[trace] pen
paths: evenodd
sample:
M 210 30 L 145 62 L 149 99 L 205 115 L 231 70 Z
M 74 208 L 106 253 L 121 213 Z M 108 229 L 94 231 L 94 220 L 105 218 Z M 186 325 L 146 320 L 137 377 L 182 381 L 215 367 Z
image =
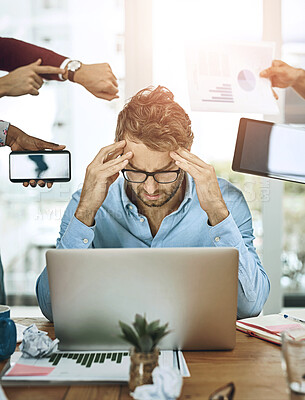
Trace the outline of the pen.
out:
M 286 314 L 282 315 L 285 317 L 283 318 L 288 318 L 297 322 L 305 323 L 305 320 L 304 319 L 300 319 L 292 316 L 290 316 Z

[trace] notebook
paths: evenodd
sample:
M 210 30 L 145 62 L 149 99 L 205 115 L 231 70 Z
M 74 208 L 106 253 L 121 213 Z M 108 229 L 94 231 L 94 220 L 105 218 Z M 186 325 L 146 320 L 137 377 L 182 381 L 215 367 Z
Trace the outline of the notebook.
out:
M 289 335 L 296 340 L 305 340 L 305 323 L 299 322 L 292 318 L 285 318 L 283 314 L 273 314 L 271 315 L 261 316 L 243 319 L 236 322 L 236 326 L 237 330 L 244 332 L 252 336 L 280 345 L 281 343 L 281 333 L 285 331 L 289 331 Z
M 98 384 L 103 383 L 128 382 L 129 378 L 130 357 L 128 351 L 108 351 L 88 352 L 84 351 L 74 352 L 66 352 L 56 351 L 49 357 L 39 359 L 33 358 L 24 358 L 20 352 L 16 352 L 12 357 L 1 380 L 4 386 L 23 384 L 70 384 L 82 382 Z M 164 367 L 169 366 L 174 368 L 184 377 L 189 377 L 190 375 L 188 368 L 183 355 L 181 351 L 160 351 L 159 360 L 159 366 Z

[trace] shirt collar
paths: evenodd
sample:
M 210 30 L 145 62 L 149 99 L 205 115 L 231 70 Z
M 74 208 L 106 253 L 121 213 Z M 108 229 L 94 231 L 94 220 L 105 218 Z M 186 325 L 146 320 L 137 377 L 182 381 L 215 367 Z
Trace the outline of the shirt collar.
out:
M 192 179 L 188 173 L 185 173 L 186 179 L 185 195 L 184 198 L 179 207 L 179 209 L 193 199 L 192 183 Z M 124 206 L 125 209 L 126 207 L 130 209 L 130 206 L 137 208 L 135 204 L 132 203 L 128 197 L 126 192 L 127 184 L 124 178 L 120 176 L 119 179 L 120 179 L 121 197 L 122 202 Z

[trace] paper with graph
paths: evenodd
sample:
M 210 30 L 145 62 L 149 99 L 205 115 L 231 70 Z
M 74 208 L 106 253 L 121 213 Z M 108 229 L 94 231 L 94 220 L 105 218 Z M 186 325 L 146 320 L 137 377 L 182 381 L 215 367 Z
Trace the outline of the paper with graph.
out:
M 277 114 L 279 110 L 277 103 L 272 93 L 270 79 L 262 78 L 258 74 L 264 69 L 270 67 L 274 56 L 274 44 L 265 42 L 261 43 L 204 43 L 196 41 L 187 43 L 186 48 L 186 56 L 189 92 L 191 107 L 193 111 L 206 111 L 252 113 Z
M 129 378 L 130 357 L 128 351 L 107 351 L 87 352 L 83 351 L 77 352 L 69 352 L 57 351 L 49 357 L 40 359 L 34 358 L 24 358 L 19 351 L 14 353 L 11 359 L 10 365 L 2 378 L 3 385 L 25 382 L 47 383 L 56 382 L 116 382 L 126 382 Z M 164 367 L 168 366 L 174 368 L 184 377 L 190 376 L 188 368 L 183 355 L 181 351 L 161 351 L 159 357 L 159 366 Z

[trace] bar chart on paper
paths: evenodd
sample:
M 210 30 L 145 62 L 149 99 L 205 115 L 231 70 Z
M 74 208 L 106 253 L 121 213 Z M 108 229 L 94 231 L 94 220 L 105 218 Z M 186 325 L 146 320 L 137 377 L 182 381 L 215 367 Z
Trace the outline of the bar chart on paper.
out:
M 258 44 L 230 43 L 225 44 L 192 42 L 187 44 L 186 51 L 186 58 L 190 101 L 192 110 L 197 111 L 204 111 L 261 113 L 278 114 L 278 107 L 272 93 L 270 81 L 259 76 L 259 73 L 264 69 L 270 66 L 273 58 L 274 46 L 269 43 Z
M 11 367 L 6 373 L 2 379 L 5 384 L 29 381 L 41 383 L 56 382 L 124 382 L 128 381 L 129 377 L 130 357 L 129 352 L 121 351 L 87 352 L 59 352 L 53 353 L 50 357 L 38 359 L 34 358 L 25 358 L 16 353 L 14 354 Z M 176 356 L 176 352 L 170 351 L 161 351 L 159 357 L 159 365 L 164 367 L 169 366 L 180 370 L 181 376 L 189 376 L 189 374 L 182 352 L 178 352 L 179 362 L 177 362 Z

